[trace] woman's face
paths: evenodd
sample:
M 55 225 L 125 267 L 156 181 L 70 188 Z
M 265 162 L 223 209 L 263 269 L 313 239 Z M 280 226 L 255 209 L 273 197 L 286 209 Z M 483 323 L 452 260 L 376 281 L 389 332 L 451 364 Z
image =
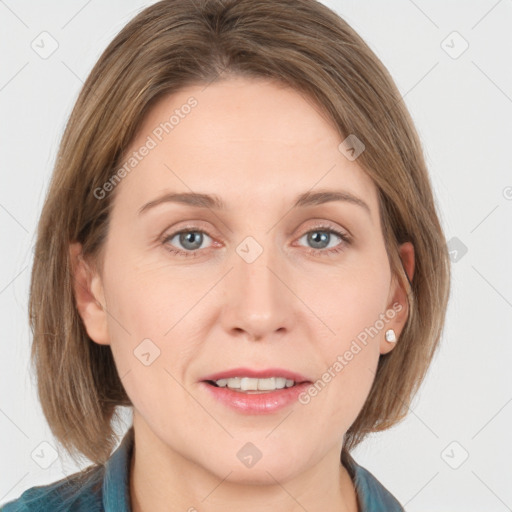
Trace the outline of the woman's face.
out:
M 394 347 L 384 339 L 386 329 L 394 328 L 398 336 L 407 317 L 405 293 L 392 278 L 379 219 L 376 187 L 354 160 L 338 148 L 343 139 L 309 101 L 295 91 L 268 81 L 236 78 L 189 88 L 160 100 L 148 113 L 123 163 L 127 162 L 121 181 L 95 192 L 101 200 L 116 187 L 101 271 L 89 283 L 92 296 L 103 305 L 79 296 L 79 309 L 93 341 L 111 346 L 120 378 L 133 404 L 135 428 L 148 433 L 164 452 L 177 454 L 223 478 L 231 471 L 230 480 L 270 481 L 289 478 L 329 456 L 338 461 L 344 434 L 360 412 L 369 392 L 380 356 Z M 213 374 L 241 367 L 254 370 L 281 369 L 300 374 L 311 382 L 320 381 L 316 394 L 309 386 L 289 402 L 274 409 L 271 395 L 244 394 L 239 407 L 218 399 L 205 379 Z M 208 200 L 174 201 L 161 199 L 167 194 L 193 194 L 216 196 L 224 205 L 221 209 Z M 349 194 L 361 202 L 345 200 L 307 200 L 307 196 L 321 192 Z M 412 254 L 408 243 L 401 254 L 411 272 Z M 267 412 L 257 411 L 252 404 L 256 395 Z

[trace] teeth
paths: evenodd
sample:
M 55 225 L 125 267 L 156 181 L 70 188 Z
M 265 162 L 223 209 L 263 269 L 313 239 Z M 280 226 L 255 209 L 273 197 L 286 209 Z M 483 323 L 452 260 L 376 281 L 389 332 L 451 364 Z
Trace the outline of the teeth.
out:
M 226 387 L 242 391 L 270 391 L 278 389 L 288 388 L 294 385 L 294 381 L 281 377 L 261 378 L 263 379 L 244 377 L 234 377 L 236 378 L 220 379 L 214 382 L 220 387 Z

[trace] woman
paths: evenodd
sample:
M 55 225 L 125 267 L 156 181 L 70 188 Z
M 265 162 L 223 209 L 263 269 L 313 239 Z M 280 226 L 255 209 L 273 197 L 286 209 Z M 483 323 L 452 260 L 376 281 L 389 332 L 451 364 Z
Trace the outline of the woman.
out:
M 449 292 L 449 260 L 422 151 L 414 125 L 387 70 L 350 26 L 322 4 L 308 0 L 206 0 L 190 2 L 163 0 L 142 11 L 113 40 L 89 75 L 68 122 L 40 222 L 31 282 L 30 311 L 34 339 L 32 353 L 42 408 L 54 435 L 72 455 L 85 455 L 94 465 L 59 482 L 27 490 L 1 510 L 86 510 L 129 511 L 162 510 L 403 511 L 397 499 L 349 454 L 370 432 L 383 431 L 403 419 L 432 359 L 442 332 Z M 133 408 L 133 423 L 118 449 L 112 425 L 120 405 Z

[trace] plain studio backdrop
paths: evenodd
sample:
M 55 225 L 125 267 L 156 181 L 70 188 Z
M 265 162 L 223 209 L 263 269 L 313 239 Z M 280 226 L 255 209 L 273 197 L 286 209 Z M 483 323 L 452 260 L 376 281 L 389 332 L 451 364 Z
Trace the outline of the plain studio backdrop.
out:
M 423 145 L 453 263 L 452 292 L 441 346 L 406 419 L 392 429 L 372 436 L 354 451 L 355 459 L 370 471 L 403 503 L 408 512 L 497 512 L 512 510 L 512 444 L 509 437 L 512 425 L 512 228 L 512 161 L 510 157 L 512 123 L 512 1 L 339 0 L 324 2 L 341 15 L 365 40 L 390 71 L 415 122 Z M 43 417 L 29 369 L 30 334 L 28 325 L 27 302 L 36 226 L 62 132 L 80 88 L 102 51 L 127 21 L 151 2 L 136 0 L 36 2 L 0 0 L 0 40 L 2 50 L 0 72 L 1 163 L 0 212 L 1 239 L 0 292 L 1 345 L 0 372 L 0 504 L 17 497 L 28 487 L 53 482 L 80 469 L 60 451 Z M 121 437 L 131 417 L 127 409 L 117 429 Z

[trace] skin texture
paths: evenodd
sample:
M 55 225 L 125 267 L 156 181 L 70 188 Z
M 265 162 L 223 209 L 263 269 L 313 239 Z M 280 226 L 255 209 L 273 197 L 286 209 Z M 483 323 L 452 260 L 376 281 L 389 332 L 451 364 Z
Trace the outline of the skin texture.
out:
M 134 511 L 194 510 L 215 512 L 228 510 L 333 511 L 358 511 L 353 483 L 339 459 L 344 435 L 360 411 L 368 395 L 380 356 L 396 346 L 384 340 L 385 329 L 394 328 L 398 339 L 408 314 L 405 292 L 391 274 L 380 223 L 376 187 L 362 169 L 337 149 L 342 139 L 314 104 L 295 90 L 261 79 L 230 78 L 204 86 L 193 86 L 159 100 L 148 113 L 127 155 L 141 147 L 156 128 L 192 96 L 199 102 L 117 186 L 101 273 L 79 258 L 80 244 L 71 245 L 71 253 L 78 263 L 75 273 L 77 304 L 89 336 L 94 342 L 111 346 L 120 377 L 134 405 L 135 453 L 131 466 L 131 497 Z M 307 405 L 296 403 L 279 412 L 257 416 L 233 411 L 209 396 L 199 383 L 207 374 L 239 366 L 255 368 L 281 367 L 300 372 L 314 382 L 344 353 L 358 334 L 392 308 L 395 303 L 403 307 Z M 228 206 L 224 211 L 165 202 L 139 215 L 137 210 L 165 192 L 192 192 L 218 194 Z M 371 212 L 347 201 L 291 209 L 298 194 L 321 189 L 345 190 L 366 201 Z M 194 244 L 178 237 L 163 239 L 191 226 L 205 237 L 196 243 L 195 257 L 172 254 L 168 248 L 185 251 Z M 250 235 L 264 250 L 254 262 L 248 264 L 235 250 Z M 148 367 L 135 357 L 134 350 L 147 337 L 161 352 Z M 236 453 L 249 441 L 263 453 L 261 459 L 250 469 L 240 462 Z M 410 280 L 414 269 L 414 250 L 408 242 L 399 251 Z M 327 239 L 319 246 L 306 235 L 317 229 Z M 330 232 L 328 227 L 353 236 L 350 245 Z M 341 252 L 326 254 L 331 248 L 342 248 Z

